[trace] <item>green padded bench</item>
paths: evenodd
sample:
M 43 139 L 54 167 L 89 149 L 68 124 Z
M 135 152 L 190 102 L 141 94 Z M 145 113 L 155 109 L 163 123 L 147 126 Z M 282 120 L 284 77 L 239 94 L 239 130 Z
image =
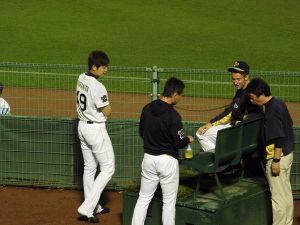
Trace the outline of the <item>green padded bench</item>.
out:
M 222 165 L 235 165 L 239 163 L 241 158 L 241 151 L 242 129 L 242 125 L 237 125 L 232 127 L 231 127 L 220 130 L 218 132 L 216 143 L 216 148 L 212 151 L 201 152 L 197 154 L 191 159 L 186 159 L 181 162 L 181 165 L 195 169 L 201 174 L 213 173 L 217 172 Z
M 220 166 L 225 165 L 235 165 L 239 164 L 242 157 L 244 155 L 252 154 L 253 153 L 260 149 L 260 142 L 261 132 L 263 121 L 263 116 L 257 116 L 250 119 L 240 123 L 232 127 L 226 128 L 218 131 L 216 143 L 216 147 L 213 151 L 201 152 L 197 154 L 191 159 L 186 159 L 181 161 L 181 165 L 192 168 L 196 170 L 201 174 L 213 173 L 218 172 Z
M 247 155 L 251 154 L 255 152 L 261 148 L 260 143 L 261 145 L 261 134 L 263 123 L 263 117 L 259 115 L 257 116 L 252 118 L 241 123 L 243 132 L 242 137 L 241 145 L 242 155 Z
M 257 152 L 258 152 L 259 148 L 260 138 L 263 119 L 262 115 L 256 115 L 258 116 L 253 116 L 245 121 L 238 124 L 232 127 L 226 128 L 218 131 L 216 143 L 216 147 L 213 151 L 201 152 L 197 154 L 191 159 L 186 159 L 181 162 L 181 166 L 197 170 L 199 174 L 214 174 L 216 182 L 220 190 L 223 200 L 227 201 L 223 192 L 222 186 L 219 179 L 218 174 L 222 169 L 221 168 L 227 165 L 232 166 L 240 164 L 243 155 L 252 155 Z M 199 187 L 199 182 L 198 180 L 196 191 Z

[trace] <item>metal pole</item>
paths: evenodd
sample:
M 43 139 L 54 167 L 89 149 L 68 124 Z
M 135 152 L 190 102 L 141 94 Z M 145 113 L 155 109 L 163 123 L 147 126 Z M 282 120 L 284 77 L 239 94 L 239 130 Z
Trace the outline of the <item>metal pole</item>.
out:
M 152 69 L 152 101 L 157 100 L 155 99 L 159 99 L 159 82 L 160 82 L 159 78 L 159 74 L 157 66 L 153 66 Z

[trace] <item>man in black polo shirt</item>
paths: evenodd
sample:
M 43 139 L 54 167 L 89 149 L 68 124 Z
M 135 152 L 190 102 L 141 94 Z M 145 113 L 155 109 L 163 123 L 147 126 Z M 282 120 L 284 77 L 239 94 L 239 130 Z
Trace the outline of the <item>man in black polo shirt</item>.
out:
M 273 213 L 273 225 L 293 225 L 293 199 L 290 181 L 290 174 L 293 158 L 294 141 L 293 128 L 293 122 L 286 105 L 282 100 L 272 97 L 269 86 L 263 79 L 253 79 L 248 85 L 247 89 L 249 94 L 250 100 L 252 103 L 264 107 L 265 120 L 264 125 L 264 141 L 266 148 L 266 157 L 267 161 L 266 166 L 266 171 L 268 182 L 270 187 Z

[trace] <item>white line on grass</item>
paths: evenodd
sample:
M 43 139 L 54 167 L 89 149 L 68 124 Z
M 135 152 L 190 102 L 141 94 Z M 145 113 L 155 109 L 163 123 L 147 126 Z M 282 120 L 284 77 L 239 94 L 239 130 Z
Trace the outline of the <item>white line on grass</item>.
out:
M 25 74 L 42 75 L 46 75 L 63 76 L 69 76 L 76 77 L 76 78 L 80 75 L 78 74 L 60 73 L 41 72 L 25 71 L 12 71 L 0 70 L 0 73 L 8 73 Z M 132 77 L 123 77 L 117 76 L 119 77 L 113 76 L 107 76 L 106 79 L 123 79 L 128 80 L 126 79 L 137 80 L 142 80 L 146 81 L 150 80 L 148 78 Z
M 0 70 L 0 73 L 7 73 L 26 74 L 43 75 L 66 76 L 78 77 L 78 75 L 77 74 L 59 73 L 40 72 L 26 71 L 14 71 Z M 209 84 L 221 85 L 228 84 L 232 84 L 231 82 L 227 82 L 211 81 L 206 81 L 188 80 L 184 80 L 185 83 L 190 83 Z M 117 79 L 120 80 L 134 80 L 149 81 L 149 78 L 132 77 L 108 76 L 104 79 L 109 79 L 113 80 Z M 293 87 L 295 88 L 300 87 L 299 85 L 293 85 L 275 84 L 271 84 L 272 87 Z M 161 79 L 161 81 L 166 81 L 166 79 Z

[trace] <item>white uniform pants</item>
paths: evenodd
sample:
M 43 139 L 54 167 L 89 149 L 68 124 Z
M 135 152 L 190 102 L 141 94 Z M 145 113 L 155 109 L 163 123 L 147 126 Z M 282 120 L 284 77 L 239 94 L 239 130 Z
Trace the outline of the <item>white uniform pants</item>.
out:
M 272 208 L 273 216 L 273 225 L 293 225 L 293 198 L 290 181 L 290 173 L 293 160 L 293 153 L 291 153 L 286 156 L 282 157 L 280 161 L 280 172 L 279 176 L 272 176 L 271 169 L 272 159 L 267 161 L 266 168 L 266 172 L 269 185 L 271 193 Z
M 144 154 L 144 158 L 142 164 L 141 182 L 141 186 L 139 196 L 134 211 L 132 221 L 132 225 L 144 225 L 148 208 L 151 201 L 159 183 L 160 183 L 162 191 L 163 208 L 162 211 L 162 219 L 163 225 L 175 225 L 175 208 L 177 196 L 178 187 L 179 183 L 179 169 L 178 160 L 168 155 L 161 155 L 155 156 L 148 154 Z
M 105 187 L 111 178 L 115 170 L 115 162 L 113 149 L 112 144 L 106 129 L 105 123 L 98 123 L 88 124 L 84 121 L 80 121 L 78 127 L 78 134 L 81 144 L 82 152 L 84 160 L 84 164 L 83 183 L 85 200 L 80 207 L 81 211 L 85 213 L 88 216 L 92 216 L 95 208 Z M 100 172 L 96 178 L 95 177 L 96 172 L 98 164 L 100 165 Z
M 217 136 L 217 132 L 222 129 L 224 129 L 232 126 L 229 124 L 225 124 L 227 125 L 219 125 L 210 127 L 203 135 L 198 133 L 198 130 L 196 133 L 197 140 L 198 140 L 203 150 L 203 151 L 207 151 L 214 150 L 215 148 Z

